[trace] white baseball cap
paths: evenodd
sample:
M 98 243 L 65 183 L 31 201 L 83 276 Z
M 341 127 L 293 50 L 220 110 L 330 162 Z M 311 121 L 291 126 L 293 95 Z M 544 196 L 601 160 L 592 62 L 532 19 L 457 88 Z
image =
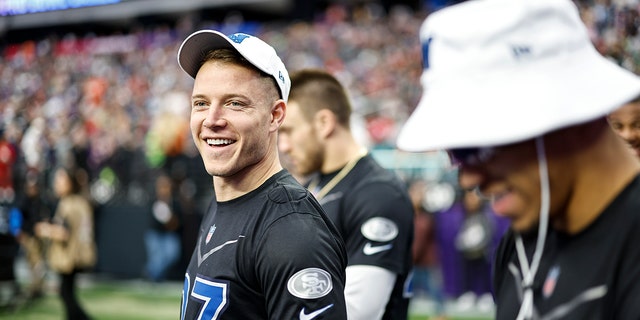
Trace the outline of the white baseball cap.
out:
M 235 33 L 228 36 L 214 30 L 201 30 L 193 33 L 186 38 L 181 45 L 178 52 L 178 62 L 181 68 L 194 79 L 198 71 L 201 66 L 203 57 L 211 50 L 222 48 L 234 49 L 239 53 L 248 61 L 260 70 L 273 77 L 278 85 L 281 97 L 285 101 L 287 101 L 291 86 L 291 82 L 288 73 L 284 64 L 277 54 L 274 48 L 257 37 L 243 33 Z
M 600 55 L 595 49 L 575 5 L 569 0 L 473 0 L 436 11 L 428 16 L 420 29 L 420 38 L 423 49 L 424 69 L 421 79 L 423 94 L 417 107 L 401 130 L 397 142 L 398 149 L 415 152 L 429 150 L 502 145 L 530 139 L 554 130 L 592 120 L 605 115 L 640 94 L 640 81 L 637 76 Z

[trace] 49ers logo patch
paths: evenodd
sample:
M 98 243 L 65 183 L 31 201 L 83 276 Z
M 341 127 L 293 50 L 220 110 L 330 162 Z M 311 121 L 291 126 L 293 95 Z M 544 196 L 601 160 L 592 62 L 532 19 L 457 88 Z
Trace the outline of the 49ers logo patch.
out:
M 392 240 L 396 238 L 399 232 L 398 228 L 395 222 L 389 219 L 381 217 L 373 217 L 368 220 L 362 225 L 361 230 L 362 235 L 369 240 L 381 242 L 386 242 Z
M 332 289 L 332 283 L 331 276 L 327 271 L 317 268 L 306 268 L 296 273 L 289 279 L 287 288 L 292 295 L 303 299 L 316 299 L 327 295 Z

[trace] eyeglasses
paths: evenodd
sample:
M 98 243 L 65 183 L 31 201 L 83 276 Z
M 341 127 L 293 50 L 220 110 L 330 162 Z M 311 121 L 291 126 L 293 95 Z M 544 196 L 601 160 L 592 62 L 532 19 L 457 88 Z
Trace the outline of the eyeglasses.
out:
M 496 153 L 496 148 L 492 147 L 482 147 L 480 148 L 465 148 L 451 149 L 447 151 L 450 157 L 453 164 L 459 166 L 470 166 L 479 165 L 489 160 Z

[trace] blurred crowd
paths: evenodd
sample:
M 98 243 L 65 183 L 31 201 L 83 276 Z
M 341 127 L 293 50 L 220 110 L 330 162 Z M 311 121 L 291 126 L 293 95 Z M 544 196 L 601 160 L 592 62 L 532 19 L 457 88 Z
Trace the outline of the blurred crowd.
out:
M 0 57 L 0 126 L 5 140 L 14 145 L 17 158 L 14 182 L 18 185 L 29 171 L 45 174 L 56 164 L 74 164 L 87 170 L 90 182 L 102 181 L 91 190 L 96 201 L 104 203 L 124 194 L 115 194 L 141 181 L 148 181 L 149 170 L 163 167 L 175 157 L 196 157 L 186 129 L 188 117 L 191 80 L 178 69 L 175 56 L 180 41 L 194 29 L 213 28 L 229 33 L 239 31 L 256 34 L 276 47 L 290 70 L 311 67 L 325 68 L 335 75 L 348 87 L 362 131 L 362 138 L 370 147 L 393 146 L 397 129 L 416 105 L 422 91 L 419 80 L 422 69 L 418 30 L 428 10 L 415 11 L 399 6 L 386 11 L 373 1 L 366 5 L 350 8 L 339 5 L 330 6 L 313 21 L 287 21 L 259 22 L 245 21 L 240 13 L 231 12 L 221 21 L 197 20 L 187 15 L 174 26 L 161 25 L 133 27 L 131 32 L 99 36 L 91 33 L 55 35 L 3 45 Z M 640 72 L 639 6 L 636 1 L 579 0 L 582 16 L 598 49 L 604 54 L 633 71 Z M 134 201 L 141 193 L 134 190 L 132 196 Z M 151 190 L 147 185 L 143 191 L 147 193 Z
M 402 122 L 419 97 L 420 54 L 417 32 L 422 16 L 408 10 L 396 9 L 388 17 L 374 5 L 350 13 L 342 6 L 328 8 L 323 18 L 316 22 L 272 23 L 244 22 L 241 15 L 231 13 L 223 22 L 203 21 L 196 23 L 186 18 L 173 28 L 166 26 L 144 26 L 130 33 L 104 36 L 68 34 L 6 45 L 0 58 L 0 104 L 1 124 L 5 139 L 15 146 L 18 157 L 14 179 L 19 183 L 25 172 L 32 171 L 45 175 L 55 165 L 72 164 L 85 168 L 92 184 L 92 195 L 96 201 L 103 203 L 128 194 L 113 194 L 130 191 L 134 202 L 140 193 L 135 191 L 135 182 L 148 181 L 149 170 L 162 168 L 175 157 L 195 157 L 196 153 L 185 129 L 188 121 L 191 80 L 180 71 L 175 58 L 179 42 L 194 29 L 213 28 L 229 33 L 239 31 L 256 34 L 275 46 L 282 54 L 290 70 L 311 66 L 327 68 L 348 85 L 364 125 L 372 128 L 372 143 L 392 143 L 395 124 Z
M 91 201 L 97 206 L 126 202 L 143 205 L 153 198 L 155 177 L 165 173 L 172 178 L 181 197 L 190 203 L 195 213 L 204 209 L 211 193 L 210 178 L 205 174 L 188 132 L 191 79 L 179 69 L 176 59 L 177 46 L 193 30 L 205 28 L 219 29 L 225 33 L 244 32 L 257 35 L 276 48 L 290 71 L 307 67 L 325 68 L 342 81 L 352 98 L 361 139 L 370 148 L 393 148 L 396 132 L 416 105 L 421 93 L 422 54 L 418 34 L 421 24 L 431 8 L 416 11 L 400 5 L 387 10 L 374 2 L 359 6 L 330 5 L 312 21 L 276 21 L 262 22 L 246 21 L 240 12 L 230 12 L 221 22 L 185 16 L 174 25 L 142 25 L 108 35 L 90 33 L 61 35 L 52 33 L 41 38 L 2 44 L 0 54 L 0 204 L 18 203 L 24 196 L 27 176 L 36 177 L 46 194 L 51 182 L 51 174 L 56 166 L 76 166 L 87 171 L 86 185 Z M 599 51 L 626 68 L 640 74 L 640 5 L 637 0 L 576 0 L 594 43 Z M 459 295 L 462 289 L 450 289 L 447 294 Z

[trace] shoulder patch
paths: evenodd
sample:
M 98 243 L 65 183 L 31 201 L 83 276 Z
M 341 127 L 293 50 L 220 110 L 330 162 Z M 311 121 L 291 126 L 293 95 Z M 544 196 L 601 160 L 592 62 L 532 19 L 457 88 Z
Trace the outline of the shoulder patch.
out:
M 396 223 L 389 219 L 381 217 L 375 217 L 371 218 L 364 223 L 361 228 L 361 232 L 364 237 L 372 241 L 384 242 L 389 241 L 397 237 L 399 231 Z
M 327 295 L 332 290 L 333 286 L 331 276 L 327 271 L 317 268 L 306 268 L 294 274 L 288 281 L 288 291 L 294 296 L 304 299 L 316 299 Z

